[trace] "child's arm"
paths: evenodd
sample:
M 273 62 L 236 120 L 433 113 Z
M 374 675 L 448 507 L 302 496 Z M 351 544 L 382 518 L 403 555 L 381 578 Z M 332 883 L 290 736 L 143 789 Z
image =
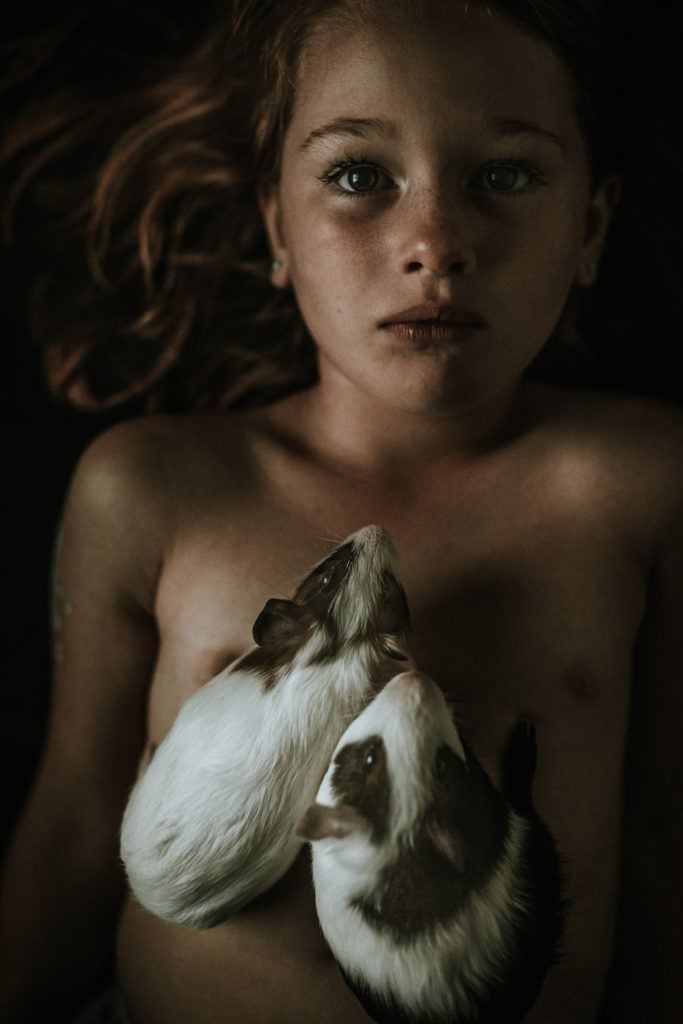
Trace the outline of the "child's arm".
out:
M 613 986 L 617 1012 L 613 1019 L 623 1024 L 672 1024 L 683 1020 L 683 545 L 683 498 L 674 510 L 650 579 L 649 604 L 639 646 L 638 671 L 631 716 L 631 735 L 627 760 L 624 818 L 624 881 Z
M 96 987 L 110 961 L 113 927 L 123 891 L 122 875 L 118 861 L 118 827 L 143 744 L 146 688 L 157 642 L 150 612 L 154 582 L 152 565 L 159 535 L 142 484 L 144 475 L 127 454 L 125 437 L 116 432 L 98 441 L 83 459 L 75 477 L 65 511 L 55 568 L 55 667 L 52 712 L 44 757 L 33 793 L 10 851 L 2 893 L 0 972 L 0 1018 L 5 1022 L 66 1019 L 91 987 Z

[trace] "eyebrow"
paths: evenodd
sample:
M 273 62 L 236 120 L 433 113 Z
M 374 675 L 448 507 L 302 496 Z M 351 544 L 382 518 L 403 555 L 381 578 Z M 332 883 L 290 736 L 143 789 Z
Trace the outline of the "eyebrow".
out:
M 398 133 L 398 128 L 394 122 L 376 118 L 357 118 L 346 117 L 336 119 L 310 132 L 302 143 L 300 149 L 305 151 L 318 141 L 337 138 L 365 138 L 371 134 L 387 137 L 395 137 Z M 561 136 L 534 123 L 514 118 L 496 118 L 489 122 L 488 127 L 496 137 L 505 138 L 522 135 L 532 135 L 551 142 L 566 153 L 568 148 Z
M 566 154 L 568 148 L 561 136 L 545 129 L 534 123 L 518 119 L 504 118 L 498 118 L 488 123 L 494 135 L 503 138 L 521 135 L 531 135 L 545 139 L 556 145 Z
M 396 125 L 392 122 L 375 118 L 339 118 L 311 131 L 301 145 L 301 150 L 306 150 L 316 141 L 342 137 L 364 138 L 371 134 L 389 137 L 397 135 Z

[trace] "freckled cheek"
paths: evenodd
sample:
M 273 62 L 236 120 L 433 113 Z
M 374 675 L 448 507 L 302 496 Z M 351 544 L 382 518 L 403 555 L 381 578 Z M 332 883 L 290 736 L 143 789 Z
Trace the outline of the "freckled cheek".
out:
M 308 224 L 300 218 L 300 230 L 290 233 L 290 268 L 294 290 L 305 318 L 318 317 L 322 315 L 343 315 L 347 317 L 352 313 L 356 302 L 360 302 L 373 278 L 377 275 L 379 267 L 377 247 L 380 238 L 357 218 L 347 215 L 329 213 L 324 216 L 309 217 Z

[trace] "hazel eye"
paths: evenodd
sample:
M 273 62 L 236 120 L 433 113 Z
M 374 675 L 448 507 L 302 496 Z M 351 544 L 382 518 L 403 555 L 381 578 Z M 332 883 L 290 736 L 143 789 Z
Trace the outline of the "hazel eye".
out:
M 380 179 L 380 173 L 378 169 L 371 165 L 360 165 L 346 169 L 337 179 L 337 183 L 346 191 L 353 192 L 370 192 L 376 188 Z
M 520 184 L 520 176 L 523 180 L 523 184 L 526 184 L 528 180 L 528 175 L 524 175 L 518 168 L 508 167 L 490 168 L 485 175 L 488 186 L 497 191 L 508 191 L 513 189 Z
M 348 159 L 329 172 L 321 176 L 320 180 L 325 184 L 348 196 L 361 196 L 396 188 L 396 184 L 381 167 L 369 161 Z
M 508 162 L 488 165 L 477 177 L 475 185 L 483 190 L 504 195 L 516 195 L 524 192 L 541 182 L 540 174 L 531 167 L 521 163 Z

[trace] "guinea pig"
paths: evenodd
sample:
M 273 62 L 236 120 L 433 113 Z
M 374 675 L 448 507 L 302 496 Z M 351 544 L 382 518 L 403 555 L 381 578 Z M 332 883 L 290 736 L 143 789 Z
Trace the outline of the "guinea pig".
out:
M 316 905 L 321 928 L 346 980 L 367 1011 L 380 1024 L 512 1024 L 521 1020 L 535 999 L 548 968 L 557 959 L 565 906 L 559 860 L 553 839 L 532 806 L 531 787 L 536 761 L 535 732 L 524 722 L 513 731 L 507 750 L 502 794 L 460 739 L 439 687 L 425 675 L 411 669 L 393 678 L 349 727 L 338 744 L 315 801 L 297 827 L 299 835 L 311 842 Z
M 270 599 L 252 627 L 256 646 L 188 698 L 131 792 L 121 824 L 120 851 L 132 892 L 143 906 L 165 920 L 194 928 L 210 928 L 270 887 L 289 868 L 303 844 L 294 827 L 314 798 L 336 743 L 349 722 L 396 671 L 397 660 L 410 663 L 396 642 L 408 630 L 409 608 L 399 580 L 396 551 L 386 530 L 370 525 L 352 535 L 307 575 L 291 600 Z

